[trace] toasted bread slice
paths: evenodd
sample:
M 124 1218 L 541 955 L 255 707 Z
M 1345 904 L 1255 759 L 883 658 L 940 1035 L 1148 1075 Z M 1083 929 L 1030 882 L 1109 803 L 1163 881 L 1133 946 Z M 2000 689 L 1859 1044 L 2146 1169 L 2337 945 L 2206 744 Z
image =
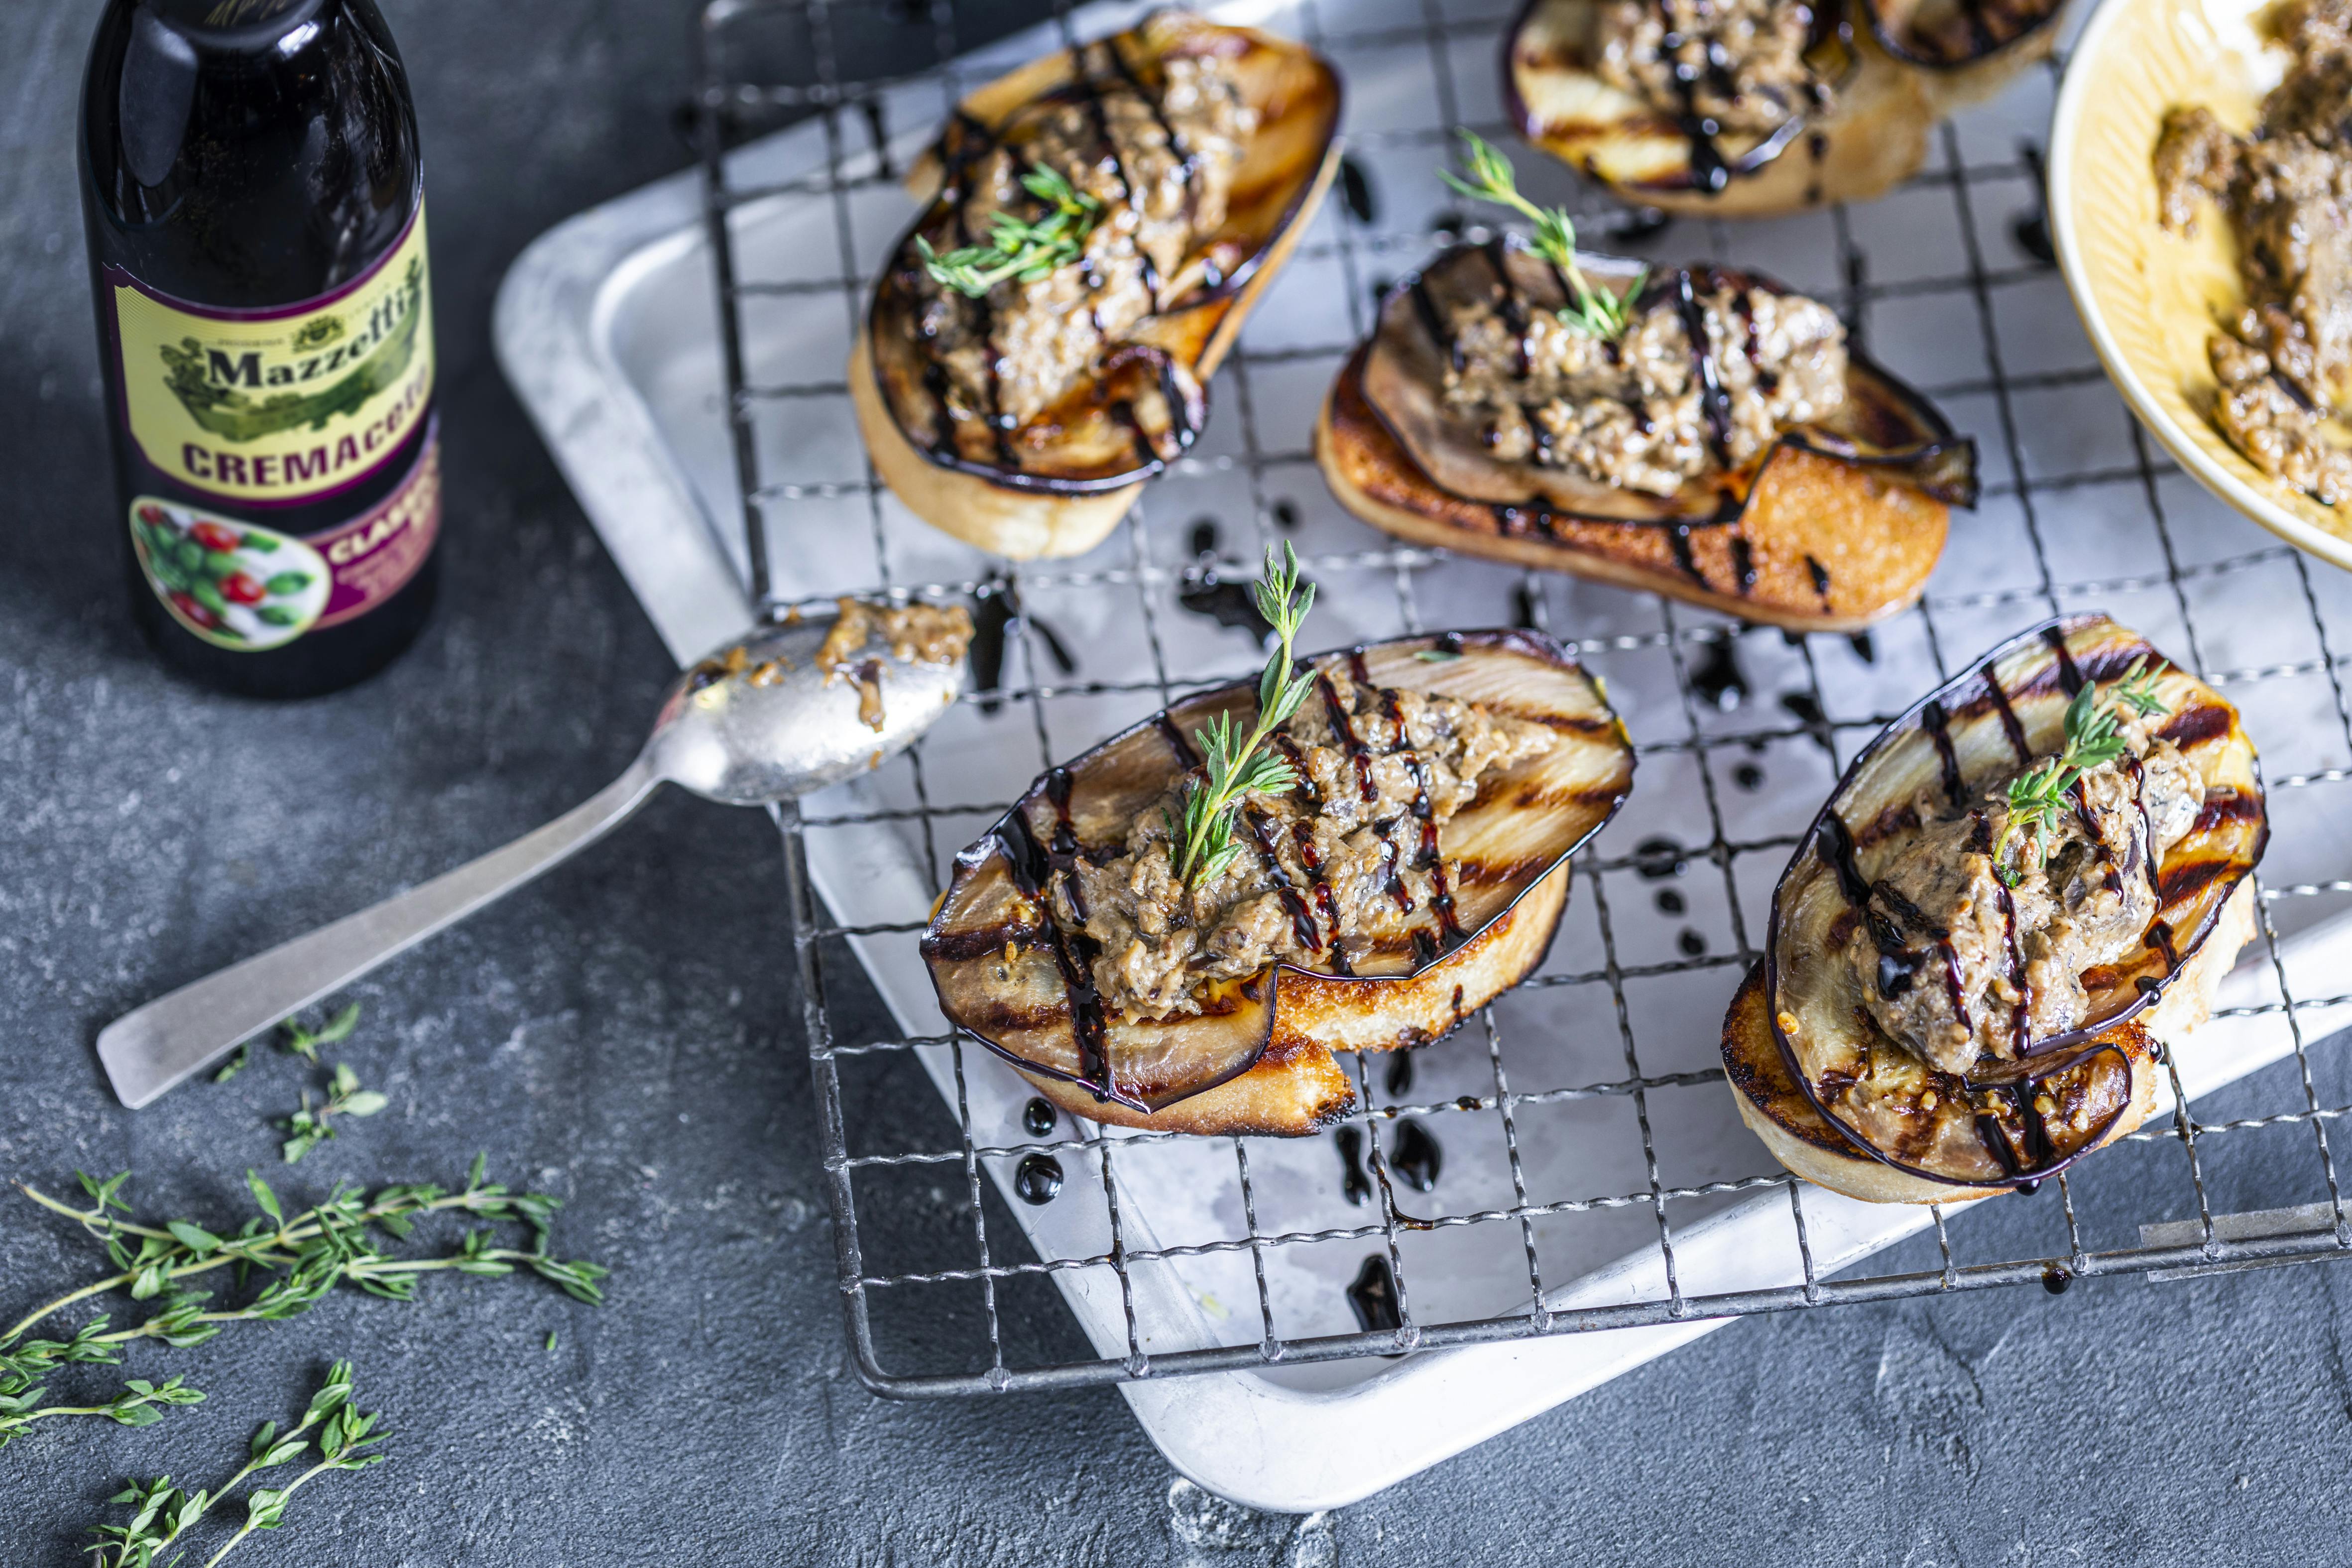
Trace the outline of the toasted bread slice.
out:
M 1816 42 L 1808 58 L 1836 92 L 1833 109 L 1816 118 L 1792 118 L 1770 133 L 1706 138 L 1636 95 L 1608 83 L 1592 68 L 1601 0 L 1531 0 L 1506 37 L 1503 66 L 1507 116 L 1535 144 L 1633 202 L 1664 210 L 1729 216 L 1775 216 L 1821 205 L 1876 199 L 1916 173 L 1924 163 L 1934 126 L 1956 109 L 1993 95 L 2026 65 L 2050 54 L 2063 0 L 2021 0 L 1972 36 L 1953 0 L 1886 0 L 1863 7 L 1868 26 L 1840 28 L 1839 0 L 1816 5 Z
M 1914 1174 L 1877 1158 L 1824 1118 L 1797 1084 L 1771 1034 L 1759 962 L 1745 979 L 1726 1018 L 1720 1053 L 1742 1120 L 1784 1168 L 1821 1186 L 1865 1202 L 1939 1204 L 2000 1194 L 2011 1187 L 1957 1185 Z M 2153 1114 L 2166 1055 L 2210 1017 L 2214 995 L 2253 930 L 2252 884 L 2246 883 L 2230 899 L 2210 938 L 2153 1009 L 2101 1032 L 2101 1042 L 2113 1044 L 2129 1067 L 2126 1108 L 2105 1131 L 2074 1156 L 2113 1142 L 2138 1128 Z
M 1076 555 L 1097 545 L 1133 503 L 1142 485 L 1182 454 L 1206 416 L 1205 388 L 1257 299 L 1294 250 L 1338 170 L 1339 79 L 1328 63 L 1302 47 L 1251 29 L 1221 26 L 1180 11 L 1160 11 L 1127 32 L 1039 60 L 970 95 L 938 148 L 911 170 L 908 184 L 927 205 L 886 266 L 853 346 L 846 374 L 860 432 L 879 476 L 911 510 L 934 526 L 990 552 L 1016 559 Z M 1087 80 L 1150 77 L 1167 58 L 1213 54 L 1228 61 L 1257 121 L 1234 174 L 1224 225 L 1197 244 L 1181 271 L 1158 286 L 1164 307 L 1122 336 L 1097 378 L 1018 429 L 982 432 L 980 420 L 955 418 L 928 374 L 933 366 L 918 325 L 919 236 L 938 232 L 961 195 L 954 174 L 991 145 L 1016 146 L 1040 109 Z
M 1549 270 L 1521 251 L 1485 247 L 1451 250 L 1389 296 L 1374 336 L 1341 369 L 1318 419 L 1314 450 L 1334 496 L 1356 516 L 1406 541 L 1657 592 L 1749 620 L 1802 631 L 1855 631 L 1916 601 L 1945 544 L 1950 504 L 1974 501 L 1974 443 L 1956 436 L 1931 405 L 1855 350 L 1849 353 L 1847 405 L 1834 425 L 1788 432 L 1744 471 L 1694 480 L 1669 498 L 1612 489 L 1568 473 L 1489 458 L 1474 431 L 1448 414 L 1436 391 L 1446 365 L 1414 293 L 1468 268 L 1483 281 L 1502 260 L 1534 308 L 1553 305 Z M 1759 290 L 1778 288 L 1757 275 L 1709 268 L 1709 277 Z M 1585 269 L 1599 278 L 1613 264 L 1594 260 Z
M 1052 902 L 1068 865 L 1125 843 L 1131 826 L 1197 759 L 1186 740 L 1220 715 L 1255 719 L 1255 686 L 1220 687 L 1195 696 L 1049 773 L 979 842 L 958 858 L 954 879 L 922 942 L 944 1014 L 1002 1055 L 1057 1104 L 1081 1117 L 1130 1127 L 1192 1132 L 1305 1135 L 1354 1107 L 1354 1090 L 1333 1052 L 1408 1049 L 1442 1037 L 1539 963 L 1569 897 L 1568 857 L 1607 821 L 1632 786 L 1633 749 L 1594 680 L 1540 634 L 1496 630 L 1408 638 L 1320 657 L 1318 668 L 1345 668 L 1356 686 L 1456 698 L 1551 730 L 1550 746 L 1480 779 L 1476 795 L 1442 823 L 1416 810 L 1434 835 L 1434 862 L 1455 868 L 1423 914 L 1376 941 L 1363 926 L 1342 954 L 1333 907 L 1316 864 L 1275 865 L 1263 874 L 1285 897 L 1291 922 L 1315 934 L 1312 962 L 1271 962 L 1254 973 L 1202 987 L 1191 1010 L 1157 1017 L 1132 1016 L 1103 1002 L 1085 933 L 1066 931 Z M 1276 851 L 1280 833 L 1255 842 L 1259 865 Z
M 2161 1050 L 2209 1018 L 2215 991 L 2253 930 L 2251 873 L 2267 840 L 2266 806 L 2252 746 L 2226 700 L 2105 616 L 2055 619 L 2011 640 L 1897 720 L 1854 760 L 1775 889 L 1763 962 L 1734 1002 L 1721 1041 L 1726 1067 L 1745 1117 L 1790 1170 L 1870 1201 L 1935 1201 L 2036 1183 L 2134 1128 L 2150 1113 Z M 2111 703 L 2116 684 L 2145 674 L 2156 706 L 2153 734 L 2175 747 L 2203 791 L 2194 821 L 2157 859 L 2150 828 L 2101 854 L 2111 896 L 2143 876 L 2153 900 L 2144 942 L 2080 973 L 2081 1014 L 2064 1031 L 2032 1037 L 2023 925 L 2001 885 L 1994 896 L 2007 924 L 2011 979 L 1978 993 L 1955 955 L 1960 920 L 1915 907 L 1878 879 L 1935 817 L 1952 824 L 1972 817 L 1989 835 L 1984 801 L 2021 771 L 2066 744 L 2069 707 L 2095 689 Z M 1913 978 L 1948 985 L 1959 1016 L 2009 996 L 2016 1048 L 2000 1060 L 1979 1055 L 1965 1074 L 1936 1068 L 1883 1033 L 1865 1003 L 1901 995 Z M 1880 952 L 1875 981 L 1858 977 L 1848 954 L 1866 931 Z M 1990 837 L 1969 855 L 2000 854 Z

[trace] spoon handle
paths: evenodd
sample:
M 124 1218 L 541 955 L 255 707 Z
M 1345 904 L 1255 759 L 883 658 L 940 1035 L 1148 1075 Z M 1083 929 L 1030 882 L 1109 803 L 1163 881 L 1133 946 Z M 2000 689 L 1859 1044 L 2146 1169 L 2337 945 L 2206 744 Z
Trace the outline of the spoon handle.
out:
M 642 755 L 611 784 L 552 822 L 492 852 L 393 898 L 190 984 L 114 1021 L 98 1036 L 97 1051 L 118 1097 L 131 1110 L 145 1105 L 244 1042 L 544 871 L 597 839 L 627 817 L 662 780 L 650 757 Z

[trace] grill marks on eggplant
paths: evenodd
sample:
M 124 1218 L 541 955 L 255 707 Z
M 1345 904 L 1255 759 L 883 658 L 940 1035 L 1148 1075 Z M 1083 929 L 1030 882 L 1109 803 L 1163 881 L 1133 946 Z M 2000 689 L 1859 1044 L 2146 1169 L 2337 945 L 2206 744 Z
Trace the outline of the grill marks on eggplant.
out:
M 1522 375 L 1528 374 L 1530 311 L 1554 310 L 1570 295 L 1557 268 L 1498 237 L 1482 244 L 1456 246 L 1390 294 L 1371 343 L 1342 372 L 1342 389 L 1333 395 L 1336 418 L 1352 388 L 1423 484 L 1446 502 L 1478 510 L 1495 538 L 1579 548 L 1578 531 L 1598 522 L 1656 529 L 1672 571 L 1699 591 L 1748 602 L 1768 575 L 1795 567 L 1764 555 L 1743 524 L 1765 471 L 1784 447 L 1875 474 L 1944 504 L 1973 505 L 1977 489 L 1974 442 L 1956 436 L 1931 406 L 1848 344 L 1845 404 L 1822 425 L 1790 425 L 1747 459 L 1735 461 L 1725 355 L 1745 356 L 1746 380 L 1768 398 L 1777 384 L 1759 338 L 1757 300 L 1788 291 L 1759 275 L 1716 266 L 1685 267 L 1654 276 L 1633 302 L 1635 311 L 1671 310 L 1679 320 L 1700 402 L 1700 437 L 1713 463 L 1666 498 L 1604 482 L 1572 466 L 1537 460 L 1554 450 L 1553 437 L 1535 412 L 1550 395 L 1520 409 L 1534 447 L 1524 461 L 1494 458 L 1463 412 L 1448 407 L 1439 395 L 1446 371 L 1460 374 L 1468 362 L 1447 310 L 1484 300 L 1517 345 Z M 1624 289 L 1626 265 L 1589 258 L 1585 264 L 1601 288 Z M 1821 614 L 1831 615 L 1828 569 L 1808 553 Z M 1717 300 L 1726 341 L 1709 332 L 1703 295 Z M 1648 411 L 1635 404 L 1636 427 L 1655 434 Z M 1397 401 L 1400 379 L 1429 389 Z
M 2104 616 L 2063 618 L 2011 640 L 1979 667 L 1927 699 L 1857 757 L 1776 890 L 1765 971 L 1765 1017 L 1790 1074 L 1820 1113 L 1854 1145 L 1913 1174 L 1959 1185 L 2029 1185 L 2105 1139 L 2132 1106 L 2135 1049 L 2144 1058 L 2154 1047 L 2132 1017 L 2162 994 L 2213 931 L 2231 895 L 2258 858 L 2268 830 L 2251 751 L 2229 705 Z M 1832 965 L 1857 931 L 1866 931 L 1881 954 L 1876 980 L 1885 996 L 1947 975 L 1956 1015 L 1969 1016 L 1946 931 L 1864 868 L 1864 853 L 1885 864 L 1892 844 L 1920 826 L 1908 799 L 1924 794 L 1958 805 L 2035 759 L 2028 727 L 2056 751 L 2063 703 L 2090 681 L 2114 681 L 2145 658 L 2174 714 L 2158 728 L 2204 779 L 2205 795 L 2192 826 L 2158 864 L 2117 864 L 2111 850 L 2083 871 L 2118 888 L 2123 875 L 2147 875 L 2159 899 L 2139 955 L 2095 966 L 2081 976 L 2093 1005 L 2079 1027 L 2034 1039 L 2028 1020 L 2029 984 L 2013 900 L 1996 879 L 1994 895 L 2003 914 L 2011 1057 L 1962 1077 L 1935 1069 L 1885 1037 L 1864 1008 L 1836 1005 Z M 1973 1168 L 1936 1129 L 1963 1113 L 1981 1162 Z M 1989 853 L 1991 831 L 1982 809 L 1972 808 L 1971 853 Z M 1845 814 L 1870 807 L 1873 798 L 1896 797 L 1853 832 Z M 2145 825 L 2147 807 L 2136 760 L 2127 758 L 2136 800 Z M 1891 1079 L 1868 1065 L 1883 1057 L 1898 1070 Z
M 995 89 L 982 89 L 989 117 L 958 109 L 933 153 L 942 184 L 899 243 L 872 300 L 866 333 L 881 407 L 916 453 L 931 464 L 1018 490 L 1074 497 L 1115 491 L 1160 473 L 1191 447 L 1206 417 L 1203 356 L 1222 350 L 1221 330 L 1312 203 L 1337 122 L 1339 85 L 1328 65 L 1299 46 L 1171 11 L 1154 15 L 1132 30 L 1075 47 L 1062 57 L 1066 77 L 1016 106 Z M 1000 309 L 1035 310 L 1017 280 L 979 299 L 944 294 L 961 325 L 933 342 L 925 312 L 930 288 L 915 241 L 927 235 L 940 250 L 988 239 L 972 232 L 965 209 L 1000 150 L 1023 168 L 1030 139 L 1054 110 L 1077 115 L 1077 139 L 1104 177 L 1092 193 L 1123 210 L 1157 202 L 1146 226 L 1167 227 L 1172 199 L 1185 233 L 1180 275 L 1165 275 L 1139 229 L 1132 253 L 1097 269 L 1094 254 L 1071 264 L 1088 291 L 1075 309 L 1094 326 L 1092 357 L 1061 395 L 1006 386 L 1004 364 L 1016 345 L 1000 334 Z M 1205 150 L 1190 133 L 1216 116 L 1169 102 L 1169 60 L 1213 61 L 1258 120 L 1231 136 L 1212 128 Z M 941 343 L 961 337 L 960 355 L 978 344 L 979 371 L 949 370 Z M 1143 300 L 1147 313 L 1129 326 L 1102 301 L 1116 294 Z
M 1246 1072 L 1272 1040 L 1277 991 L 1293 961 L 1196 992 L 1200 1010 L 1154 1020 L 1106 1008 L 1090 973 L 1096 954 L 1054 910 L 1055 898 L 1078 894 L 1076 871 L 1103 858 L 1088 846 L 1123 842 L 1137 812 L 1161 798 L 1171 778 L 1197 761 L 1185 734 L 1220 710 L 1245 717 L 1255 691 L 1238 686 L 1200 694 L 1046 774 L 980 842 L 958 857 L 955 880 L 921 945 L 948 1016 L 1029 1073 L 1080 1086 L 1098 1102 L 1148 1114 Z M 1446 1021 L 1412 1000 L 1444 973 L 1454 1022 L 1525 971 L 1498 975 L 1475 964 L 1454 976 L 1445 968 L 1496 926 L 1610 816 L 1630 785 L 1632 753 L 1612 721 L 1559 724 L 1552 746 L 1479 778 L 1478 792 L 1439 828 L 1429 769 L 1381 725 L 1402 725 L 1394 703 L 1359 704 L 1331 726 L 1335 752 L 1353 742 L 1384 750 L 1384 768 L 1403 767 L 1412 787 L 1381 797 L 1400 806 L 1391 836 L 1426 907 L 1423 921 L 1339 948 L 1337 903 L 1308 827 L 1318 817 L 1247 810 L 1238 833 L 1312 967 L 1297 970 L 1320 988 L 1315 1006 L 1354 1005 L 1378 1019 L 1391 996 L 1410 1000 L 1391 1043 L 1408 1047 L 1442 1034 Z M 1439 662 L 1415 659 L 1439 639 L 1414 638 L 1319 660 L 1372 691 L 1397 687 L 1481 704 L 1490 691 L 1517 709 L 1582 718 L 1607 713 L 1595 685 L 1541 635 L 1512 631 L 1445 638 Z M 1558 910 L 1556 895 L 1541 902 L 1540 943 Z M 1355 769 L 1339 770 L 1354 795 Z
M 1674 65 L 1657 80 L 1624 83 L 1607 79 L 1591 56 L 1597 47 L 1638 50 L 1638 69 L 1653 69 L 1686 44 L 1668 0 L 1654 0 L 1664 30 L 1655 57 L 1637 40 L 1608 37 L 1591 0 L 1528 0 L 1506 42 L 1507 110 L 1528 138 L 1605 183 L 1659 197 L 1719 197 L 1737 182 L 1756 179 L 1801 140 L 1817 174 L 1802 195 L 1809 207 L 1823 199 L 1818 174 L 1832 133 L 1850 134 L 1847 89 L 1859 113 L 1873 113 L 1872 99 L 1889 95 L 1884 79 L 1906 67 L 1939 76 L 1985 62 L 2041 33 L 2059 16 L 2064 0 L 1819 0 L 1810 7 L 1801 79 L 1741 91 L 1734 72 L 1748 63 L 1710 38 L 1703 66 Z M 1672 138 L 1682 144 L 1680 163 L 1664 163 L 1642 177 L 1622 177 L 1601 168 L 1606 143 Z M 1769 92 L 1786 110 L 1777 123 L 1728 127 L 1700 102 L 1702 82 L 1718 100 L 1736 102 Z M 1635 106 L 1613 121 L 1585 116 L 1549 121 L 1530 110 L 1528 100 L 1580 105 L 1622 94 Z M 1850 35 L 1857 21 L 1868 27 L 1887 59 L 1872 60 L 1856 50 Z M 1591 79 L 1591 88 L 1537 92 L 1538 76 Z M 1875 79 L 1876 87 L 1854 80 L 1858 74 Z

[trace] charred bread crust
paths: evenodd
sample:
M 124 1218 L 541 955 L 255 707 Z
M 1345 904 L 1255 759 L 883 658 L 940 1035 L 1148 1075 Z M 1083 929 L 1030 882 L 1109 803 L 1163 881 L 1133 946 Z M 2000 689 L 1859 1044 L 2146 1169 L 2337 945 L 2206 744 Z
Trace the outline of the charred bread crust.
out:
M 1365 343 L 1350 357 L 1328 395 L 1314 437 L 1318 464 L 1336 498 L 1358 518 L 1406 541 L 1526 566 L 1556 570 L 1669 596 L 1757 622 L 1801 631 L 1857 631 L 1916 602 L 1945 545 L 1950 512 L 1947 504 L 1847 463 L 1792 446 L 1780 446 L 1759 474 L 1737 529 L 1748 543 L 1754 584 L 1744 588 L 1728 524 L 1694 527 L 1687 533 L 1692 567 L 1678 563 L 1671 528 L 1649 522 L 1612 522 L 1557 513 L 1548 534 L 1507 527 L 1501 509 L 1439 489 L 1403 448 L 1365 396 L 1361 374 L 1371 348 Z

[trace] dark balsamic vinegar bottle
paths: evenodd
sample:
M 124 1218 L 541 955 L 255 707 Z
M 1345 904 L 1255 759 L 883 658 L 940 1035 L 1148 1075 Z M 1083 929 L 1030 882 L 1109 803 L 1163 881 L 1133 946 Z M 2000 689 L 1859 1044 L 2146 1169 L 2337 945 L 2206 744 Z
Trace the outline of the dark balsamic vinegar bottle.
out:
M 418 634 L 434 599 L 441 496 L 434 347 L 417 132 L 405 71 L 374 0 L 109 0 L 92 45 L 83 92 L 79 152 L 88 243 L 115 461 L 118 511 L 134 617 L 164 661 L 210 686 L 259 697 L 299 697 L 337 689 L 381 669 Z

